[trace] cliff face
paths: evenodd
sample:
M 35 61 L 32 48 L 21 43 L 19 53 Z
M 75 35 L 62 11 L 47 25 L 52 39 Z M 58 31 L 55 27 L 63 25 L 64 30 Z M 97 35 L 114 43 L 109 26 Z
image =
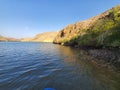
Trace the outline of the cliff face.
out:
M 80 22 L 73 24 L 69 25 L 59 32 L 57 36 L 55 38 L 53 42 L 53 43 L 65 45 L 82 46 L 113 46 L 117 47 L 115 46 L 120 46 L 120 5 L 119 5 L 115 7 L 114 7 L 111 9 L 103 13 L 92 18 L 91 19 Z
M 39 34 L 32 38 L 24 38 L 20 40 L 23 42 L 53 42 L 54 39 L 58 33 L 59 32 L 48 32 L 40 34 Z

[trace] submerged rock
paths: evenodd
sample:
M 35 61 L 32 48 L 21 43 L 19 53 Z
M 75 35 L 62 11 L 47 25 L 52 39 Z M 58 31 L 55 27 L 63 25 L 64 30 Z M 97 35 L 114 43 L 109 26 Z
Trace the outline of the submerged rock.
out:
M 120 54 L 119 56 L 120 50 L 115 50 L 101 49 L 91 49 L 86 51 L 89 53 L 87 54 L 93 57 L 93 59 L 94 57 L 96 61 L 106 62 L 105 63 L 106 65 L 109 64 L 114 66 L 115 68 L 120 69 Z

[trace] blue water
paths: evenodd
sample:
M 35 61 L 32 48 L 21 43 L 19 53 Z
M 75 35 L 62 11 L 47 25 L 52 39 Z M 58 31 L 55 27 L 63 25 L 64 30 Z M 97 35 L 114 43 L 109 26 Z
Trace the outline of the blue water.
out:
M 117 72 L 113 70 L 108 70 L 107 68 L 101 67 L 100 67 L 94 63 L 93 64 L 90 60 L 94 59 L 93 58 L 84 54 L 86 52 L 83 50 L 79 50 L 74 48 L 57 45 L 55 45 L 51 43 L 35 43 L 5 42 L 0 42 L 0 90 L 43 90 L 46 88 L 52 88 L 56 90 L 120 90 L 120 73 Z

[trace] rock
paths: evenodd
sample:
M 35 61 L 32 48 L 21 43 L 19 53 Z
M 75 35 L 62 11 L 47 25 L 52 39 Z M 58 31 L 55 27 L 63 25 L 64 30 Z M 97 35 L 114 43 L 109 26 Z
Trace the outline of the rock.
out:
M 78 54 L 78 56 L 82 59 L 80 60 L 84 60 L 88 62 L 89 62 L 89 61 L 98 65 L 101 67 L 101 66 L 104 67 L 108 67 L 109 68 L 110 67 L 117 70 L 120 70 L 120 57 L 119 52 L 120 54 L 120 49 L 111 49 L 113 50 L 105 49 L 94 49 L 88 48 L 90 49 L 82 49 L 84 48 L 78 50 L 80 51 Z
M 94 57 L 96 58 L 105 60 L 109 62 L 112 61 L 113 61 L 118 57 L 114 54 L 115 53 L 109 50 L 101 49 L 95 49 L 93 50 L 89 50 L 88 53 Z

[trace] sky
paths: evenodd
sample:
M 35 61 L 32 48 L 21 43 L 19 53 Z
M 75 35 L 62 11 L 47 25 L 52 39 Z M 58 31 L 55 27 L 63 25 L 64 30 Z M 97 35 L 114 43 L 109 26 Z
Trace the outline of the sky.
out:
M 88 19 L 96 15 L 100 14 L 113 7 L 119 4 L 120 4 L 120 0 L 0 0 L 0 35 L 2 35 L 8 37 L 22 38 L 25 37 L 32 37 L 40 33 L 54 31 L 59 31 L 68 25 L 71 24 Z

